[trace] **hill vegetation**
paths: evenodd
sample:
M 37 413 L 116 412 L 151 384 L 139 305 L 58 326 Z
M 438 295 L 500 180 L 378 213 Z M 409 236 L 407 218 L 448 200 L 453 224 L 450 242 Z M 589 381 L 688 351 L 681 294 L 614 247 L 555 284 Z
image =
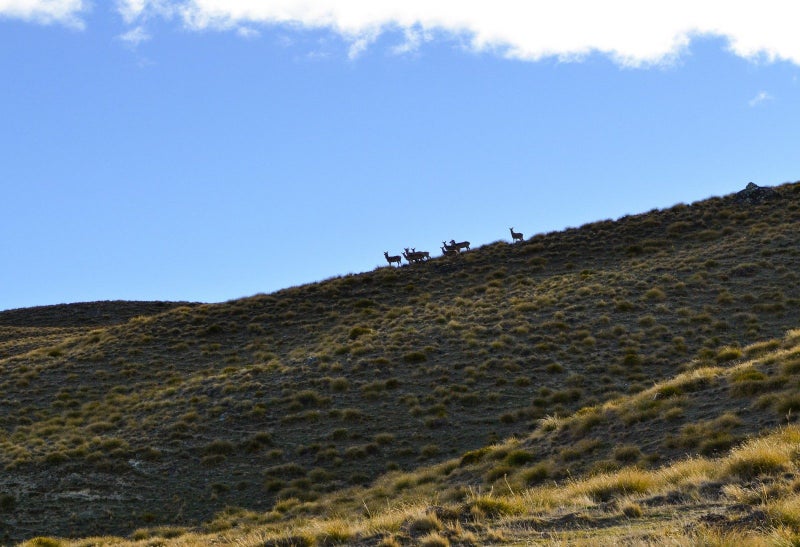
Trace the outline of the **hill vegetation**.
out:
M 496 242 L 460 255 L 395 269 L 389 267 L 220 304 L 110 302 L 0 312 L 0 529 L 7 543 L 40 536 L 38 544 L 92 536 L 73 544 L 131 543 L 274 545 L 343 543 L 448 545 L 536 541 L 652 541 L 666 534 L 680 544 L 743 537 L 767 542 L 798 541 L 800 518 L 796 416 L 800 408 L 800 321 L 799 246 L 800 182 L 762 193 L 742 193 L 536 236 L 520 243 Z

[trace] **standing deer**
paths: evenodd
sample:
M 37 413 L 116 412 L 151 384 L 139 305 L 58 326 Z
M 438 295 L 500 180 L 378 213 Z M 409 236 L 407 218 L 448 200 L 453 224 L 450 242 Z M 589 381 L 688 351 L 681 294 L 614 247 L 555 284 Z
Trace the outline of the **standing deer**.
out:
M 455 251 L 457 252 L 459 250 L 457 246 L 453 245 L 450 245 L 443 241 L 442 243 L 443 247 L 442 246 L 443 250 L 450 251 Z
M 455 240 L 451 240 L 450 243 L 450 247 L 455 248 L 460 251 L 460 249 L 465 248 L 466 250 L 470 250 L 470 243 L 469 241 L 465 241 L 457 243 L 456 244 Z
M 394 263 L 396 263 L 398 267 L 401 265 L 401 257 L 397 255 L 393 256 L 389 256 L 387 252 L 385 250 L 384 255 L 385 257 L 390 266 Z
M 414 247 L 410 252 L 408 248 L 405 248 L 404 252 L 402 253 L 404 258 L 410 263 L 421 262 L 430 258 L 429 252 L 425 251 L 416 251 Z
M 419 261 L 425 261 L 429 259 L 430 259 L 430 253 L 427 251 L 417 251 L 414 249 L 412 249 L 415 256 L 417 256 Z
M 452 248 L 448 248 L 448 246 L 443 246 L 445 247 L 441 247 L 442 252 L 444 256 L 455 256 L 460 254 L 458 250 Z
M 510 230 L 513 242 L 519 241 L 523 241 L 523 234 L 520 232 L 515 232 L 513 227 L 511 227 Z

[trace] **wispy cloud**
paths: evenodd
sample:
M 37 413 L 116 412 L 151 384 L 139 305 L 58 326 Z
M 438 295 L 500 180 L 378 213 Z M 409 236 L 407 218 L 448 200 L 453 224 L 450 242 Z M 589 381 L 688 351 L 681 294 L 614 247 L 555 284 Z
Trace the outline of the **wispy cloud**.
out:
M 125 22 L 131 24 L 156 18 L 169 20 L 177 16 L 183 8 L 184 0 L 115 0 L 117 9 Z
M 140 25 L 117 37 L 126 44 L 134 49 L 142 43 L 151 39 L 151 35 Z
M 241 37 L 247 39 L 252 39 L 256 38 L 260 36 L 260 32 L 256 29 L 249 27 L 244 26 L 236 28 L 236 33 Z
M 434 39 L 433 33 L 425 31 L 415 27 L 416 28 L 408 28 L 404 29 L 404 41 L 400 44 L 393 47 L 392 52 L 396 54 L 401 55 L 416 52 L 424 42 L 428 42 Z
M 52 24 L 57 23 L 76 28 L 84 28 L 84 23 L 81 17 L 88 9 L 88 2 L 83 0 L 0 0 L 0 18 L 12 18 L 42 24 Z
M 365 31 L 350 38 L 350 45 L 348 51 L 348 58 L 352 60 L 358 58 L 369 46 L 371 44 L 376 41 L 379 35 L 379 32 L 375 30 Z
M 657 0 L 646 2 L 639 0 L 562 0 L 558 2 L 538 2 L 530 0 L 497 0 L 490 2 L 455 0 L 260 0 L 119 0 L 123 14 L 131 20 L 139 14 L 166 13 L 180 18 L 186 27 L 199 30 L 212 29 L 236 31 L 256 25 L 285 26 L 293 28 L 327 29 L 340 35 L 349 43 L 349 57 L 359 56 L 381 33 L 392 30 L 406 33 L 406 43 L 394 49 L 398 52 L 413 51 L 421 42 L 420 37 L 434 34 L 466 37 L 473 51 L 491 50 L 514 59 L 535 60 L 550 57 L 573 60 L 594 52 L 606 54 L 622 65 L 642 66 L 667 62 L 686 48 L 693 37 L 706 35 L 726 38 L 731 52 L 746 58 L 772 60 L 784 59 L 800 65 L 800 34 L 795 30 L 794 2 L 789 0 L 762 0 L 755 15 L 751 3 L 716 0 Z
M 765 91 L 760 91 L 755 97 L 751 99 L 748 103 L 750 107 L 754 107 L 774 100 L 774 97 Z

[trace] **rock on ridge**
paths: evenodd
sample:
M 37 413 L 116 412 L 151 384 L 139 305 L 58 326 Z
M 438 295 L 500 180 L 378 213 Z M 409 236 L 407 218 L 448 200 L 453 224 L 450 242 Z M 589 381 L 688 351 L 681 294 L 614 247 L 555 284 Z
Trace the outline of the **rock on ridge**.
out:
M 745 189 L 736 193 L 733 200 L 737 203 L 750 205 L 759 204 L 772 199 L 778 198 L 779 194 L 774 189 L 767 187 L 761 187 L 752 182 L 749 182 Z

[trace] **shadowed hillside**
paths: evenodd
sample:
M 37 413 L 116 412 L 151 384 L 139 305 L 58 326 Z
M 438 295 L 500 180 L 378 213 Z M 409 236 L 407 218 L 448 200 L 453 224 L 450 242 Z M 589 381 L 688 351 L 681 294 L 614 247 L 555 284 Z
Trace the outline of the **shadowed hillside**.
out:
M 181 306 L 194 305 L 186 302 L 144 302 L 122 301 L 103 301 L 88 303 L 64 304 L 0 311 L 0 326 L 66 328 L 71 327 L 76 328 L 97 327 L 123 323 L 137 316 L 154 315 Z
M 692 454 L 715 457 L 756 433 L 772 430 L 796 410 L 781 376 L 765 365 L 737 380 L 716 375 L 692 388 L 693 371 L 713 365 L 726 370 L 742 359 L 779 348 L 784 332 L 800 325 L 799 241 L 800 183 L 777 187 L 773 195 L 733 195 L 537 236 L 518 244 L 498 242 L 460 255 L 396 269 L 386 268 L 216 305 L 112 302 L 0 312 L 0 465 L 0 520 L 7 542 L 34 536 L 128 535 L 145 526 L 198 526 L 228 506 L 266 514 L 278 504 L 311 506 L 333 492 L 370 483 L 387 472 L 409 471 L 455 458 L 465 464 L 450 487 L 452 500 L 467 495 L 469 484 L 520 489 L 582 473 L 611 472 L 632 463 L 646 469 Z M 520 459 L 487 458 L 491 445 L 516 435 Z M 742 403 L 735 413 L 720 396 Z M 542 467 L 529 477 L 517 467 Z
M 197 532 L 162 527 L 136 531 L 134 537 L 171 545 L 310 545 L 347 544 L 384 546 L 518 544 L 567 545 L 795 545 L 800 537 L 800 430 L 789 415 L 800 408 L 796 388 L 800 374 L 800 330 L 791 331 L 783 340 L 775 339 L 745 347 L 739 357 L 717 365 L 698 368 L 657 384 L 647 390 L 580 411 L 568 417 L 543 419 L 532 434 L 468 452 L 459 458 L 406 473 L 393 471 L 366 488 L 352 488 L 325 495 L 316 502 L 285 499 L 265 514 L 230 508 Z M 784 415 L 780 427 L 765 426 L 777 415 Z M 737 442 L 723 439 L 734 431 L 742 435 Z

